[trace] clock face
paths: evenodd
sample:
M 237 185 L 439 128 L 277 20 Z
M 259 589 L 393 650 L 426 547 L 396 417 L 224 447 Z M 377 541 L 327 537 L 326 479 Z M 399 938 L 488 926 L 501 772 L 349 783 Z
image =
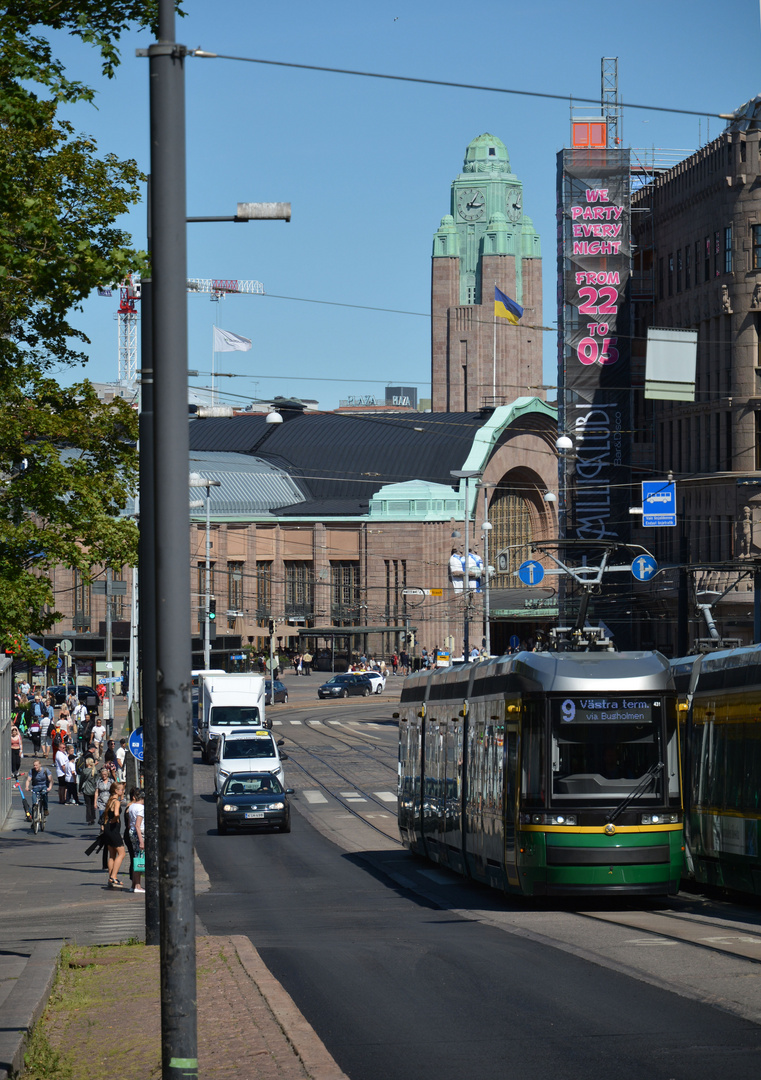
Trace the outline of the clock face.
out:
M 513 222 L 519 221 L 522 216 L 522 193 L 520 189 L 515 189 L 508 192 L 506 199 L 506 215 L 508 219 Z
M 483 217 L 485 213 L 485 205 L 486 201 L 484 192 L 476 188 L 469 188 L 461 190 L 458 194 L 457 205 L 460 217 L 467 221 L 476 221 Z

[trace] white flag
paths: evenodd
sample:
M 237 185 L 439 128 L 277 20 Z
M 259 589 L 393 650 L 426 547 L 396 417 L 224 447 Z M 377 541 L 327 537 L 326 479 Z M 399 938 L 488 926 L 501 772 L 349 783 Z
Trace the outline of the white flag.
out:
M 247 351 L 251 349 L 252 345 L 251 340 L 235 333 L 213 326 L 213 347 L 215 352 L 240 351 Z

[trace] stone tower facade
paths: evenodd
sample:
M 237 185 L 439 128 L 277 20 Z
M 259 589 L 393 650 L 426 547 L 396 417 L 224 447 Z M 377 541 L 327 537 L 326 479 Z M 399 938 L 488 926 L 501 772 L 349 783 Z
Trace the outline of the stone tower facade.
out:
M 484 133 L 467 146 L 463 171 L 452 183 L 450 213 L 443 217 L 433 243 L 432 278 L 432 411 L 451 412 L 474 411 L 486 406 L 503 404 L 520 396 L 537 394 L 532 388 L 542 384 L 542 308 L 540 239 L 530 218 L 523 213 L 523 185 L 511 171 L 507 149 L 500 139 Z M 523 317 L 517 326 L 494 316 L 494 285 L 525 308 Z

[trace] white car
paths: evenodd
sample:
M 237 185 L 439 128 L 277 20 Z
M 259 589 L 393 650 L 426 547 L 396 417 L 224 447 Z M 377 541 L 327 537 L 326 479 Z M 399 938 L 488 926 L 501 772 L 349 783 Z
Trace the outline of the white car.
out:
M 236 773 L 259 772 L 272 772 L 283 785 L 284 781 L 282 761 L 287 759 L 287 754 L 281 754 L 279 748 L 284 743 L 282 739 L 276 741 L 270 732 L 262 727 L 256 729 L 240 729 L 233 733 L 223 734 L 221 738 L 215 741 L 214 784 L 216 793 L 220 791 L 229 775 Z
M 380 672 L 374 671 L 368 671 L 361 673 L 368 677 L 371 681 L 374 695 L 382 693 L 385 687 L 386 679 Z

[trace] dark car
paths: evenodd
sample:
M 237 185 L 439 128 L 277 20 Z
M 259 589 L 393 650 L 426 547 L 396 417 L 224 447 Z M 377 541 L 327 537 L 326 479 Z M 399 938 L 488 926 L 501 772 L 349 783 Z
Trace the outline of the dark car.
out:
M 293 793 L 293 789 L 284 789 L 277 776 L 269 772 L 255 773 L 233 773 L 226 780 L 218 796 L 217 807 L 217 828 L 219 833 L 224 834 L 231 828 L 275 827 L 282 832 L 291 832 L 290 809 L 287 796 Z
M 347 673 L 335 675 L 325 683 L 318 688 L 318 698 L 331 698 L 355 696 L 369 696 L 373 689 L 371 681 L 366 675 L 362 674 Z
M 274 698 L 272 692 L 273 682 L 269 678 L 265 682 L 265 704 L 282 703 L 287 703 L 288 699 L 288 694 L 286 686 L 279 680 L 274 680 Z
M 80 686 L 77 691 L 79 703 L 84 704 L 88 711 L 97 710 L 100 704 L 100 699 L 95 689 L 89 686 Z M 68 691 L 67 687 L 63 685 L 47 687 L 46 693 L 51 695 L 55 704 L 60 706 L 65 702 Z

